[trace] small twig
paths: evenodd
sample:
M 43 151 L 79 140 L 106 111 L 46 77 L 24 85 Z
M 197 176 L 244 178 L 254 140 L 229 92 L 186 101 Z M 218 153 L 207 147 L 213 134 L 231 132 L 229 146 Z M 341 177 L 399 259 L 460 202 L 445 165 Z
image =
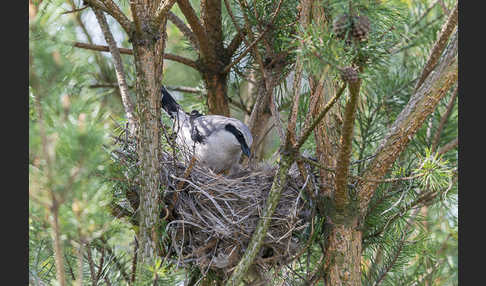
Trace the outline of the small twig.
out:
M 439 126 L 435 133 L 431 149 L 432 154 L 437 149 L 442 133 L 444 127 L 450 115 L 455 104 L 455 100 L 458 94 L 458 85 L 457 85 L 449 102 L 447 108 L 440 121 Z
M 130 285 L 134 285 L 132 284 L 135 283 L 136 275 L 137 264 L 138 248 L 138 241 L 136 237 L 134 239 L 134 247 L 132 263 L 132 270 L 130 282 L 131 282 Z
M 262 39 L 265 33 L 269 30 L 270 26 L 267 26 L 267 27 L 251 44 L 234 60 L 224 68 L 223 73 L 226 73 L 235 65 L 242 59 L 243 59 L 250 50 Z
M 441 0 L 437 0 L 431 4 L 419 18 L 418 20 L 417 20 L 412 24 L 409 26 L 412 28 L 414 27 L 422 21 L 429 13 L 439 2 Z
M 72 10 L 66 11 L 61 13 L 61 15 L 74 13 L 79 12 L 83 10 L 84 10 L 90 6 L 86 6 Z
M 105 255 L 105 251 L 104 248 L 101 248 L 101 255 L 98 267 L 98 271 L 96 276 L 98 281 L 99 281 L 100 277 L 101 278 L 103 267 Z
M 96 286 L 98 281 L 96 274 L 94 263 L 92 255 L 91 247 L 88 244 L 86 248 L 86 249 L 88 264 L 89 265 L 91 281 L 93 286 Z
M 67 265 L 68 267 L 69 272 L 73 281 L 76 280 L 75 275 L 74 273 L 71 265 L 68 258 L 64 252 L 64 257 Z
M 438 153 L 439 156 L 444 154 L 448 152 L 454 148 L 458 146 L 458 137 L 457 137 L 439 149 L 437 153 Z
M 320 113 L 313 122 L 307 129 L 302 132 L 302 135 L 297 142 L 296 146 L 295 144 L 297 150 L 300 149 L 307 139 L 311 133 L 332 107 L 337 101 L 343 93 L 346 86 L 346 84 L 343 84 L 334 97 L 331 99 L 329 101 Z
M 124 268 L 123 264 L 119 261 L 114 252 L 108 244 L 105 238 L 102 237 L 97 241 L 101 243 L 96 243 L 95 246 L 98 250 L 104 249 L 109 254 L 115 265 L 118 269 L 119 270 L 121 275 L 128 284 L 130 281 L 129 277 Z
M 182 92 L 191 93 L 201 94 L 203 91 L 197 88 L 190 87 L 184 86 L 164 86 L 169 90 Z
M 180 180 L 178 183 L 176 189 L 172 197 L 172 204 L 169 208 L 167 213 L 171 213 L 175 207 L 178 198 L 179 192 L 183 187 L 185 182 L 185 181 Z M 188 178 L 194 166 L 196 161 L 196 157 L 193 155 L 190 162 L 183 175 L 183 178 L 186 179 Z
M 274 12 L 269 24 L 268 24 L 266 28 L 240 55 L 233 61 L 224 68 L 224 72 L 226 72 L 226 73 L 244 57 L 258 42 L 261 38 L 262 39 L 266 32 L 268 32 L 272 25 L 276 17 L 280 11 L 281 5 L 283 1 L 284 0 L 280 0 L 275 11 Z
M 201 54 L 211 58 L 213 55 L 210 48 L 208 38 L 206 31 L 196 13 L 189 0 L 177 0 L 178 6 L 185 17 L 195 36 L 197 37 L 199 45 L 199 50 Z
M 449 10 L 446 6 L 443 0 L 439 0 L 439 3 L 442 9 L 444 14 L 447 15 L 449 15 L 450 11 Z

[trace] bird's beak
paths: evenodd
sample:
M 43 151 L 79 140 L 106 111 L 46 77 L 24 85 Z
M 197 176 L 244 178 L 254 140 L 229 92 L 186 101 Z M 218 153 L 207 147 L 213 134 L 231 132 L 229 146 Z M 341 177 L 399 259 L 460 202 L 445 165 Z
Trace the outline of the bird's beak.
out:
M 249 147 L 245 145 L 247 144 L 241 146 L 241 147 L 243 154 L 247 156 L 249 158 L 251 155 L 250 148 L 247 148 Z

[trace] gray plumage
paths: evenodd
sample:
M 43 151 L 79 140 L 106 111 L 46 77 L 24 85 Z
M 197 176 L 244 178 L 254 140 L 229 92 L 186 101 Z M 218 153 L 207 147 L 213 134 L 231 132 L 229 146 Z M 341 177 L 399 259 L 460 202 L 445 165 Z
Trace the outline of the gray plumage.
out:
M 180 107 L 167 91 L 163 88 L 162 108 L 174 119 L 174 130 L 177 134 L 176 142 L 179 148 L 184 152 L 186 159 L 191 159 L 194 154 L 199 163 L 208 167 L 216 173 L 227 171 L 231 174 L 239 170 L 239 161 L 242 153 L 250 156 L 250 149 L 253 139 L 250 130 L 244 123 L 237 119 L 218 115 L 203 115 L 195 111 L 188 114 Z

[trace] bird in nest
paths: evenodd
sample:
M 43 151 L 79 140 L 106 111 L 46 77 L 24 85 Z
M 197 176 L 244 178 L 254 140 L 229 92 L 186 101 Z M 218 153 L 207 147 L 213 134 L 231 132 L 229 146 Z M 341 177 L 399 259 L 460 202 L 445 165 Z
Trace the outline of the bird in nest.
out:
M 250 158 L 250 149 L 253 139 L 250 130 L 244 123 L 237 119 L 218 115 L 203 115 L 194 109 L 191 113 L 186 113 L 170 94 L 165 87 L 162 87 L 162 107 L 166 113 L 170 116 L 174 123 L 174 130 L 177 135 L 176 142 L 178 146 L 186 155 L 186 159 L 190 159 L 194 156 L 199 163 L 209 168 L 216 173 L 235 174 L 240 169 L 239 161 L 242 153 Z

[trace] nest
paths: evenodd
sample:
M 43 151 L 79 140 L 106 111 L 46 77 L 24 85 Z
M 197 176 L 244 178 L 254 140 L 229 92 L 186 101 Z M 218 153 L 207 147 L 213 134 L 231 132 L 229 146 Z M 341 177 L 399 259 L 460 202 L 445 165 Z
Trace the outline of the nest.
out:
M 247 247 L 263 211 L 277 168 L 263 164 L 253 168 L 242 169 L 239 173 L 230 176 L 218 175 L 196 164 L 192 166 L 175 153 L 163 151 L 161 163 L 161 176 L 167 185 L 163 199 L 167 206 L 164 219 L 167 223 L 165 230 L 168 256 L 177 265 L 185 267 L 199 267 L 201 273 L 206 273 L 210 269 L 228 274 L 234 269 Z M 296 257 L 308 239 L 311 227 L 311 210 L 306 190 L 317 188 L 315 175 L 308 165 L 308 177 L 303 179 L 297 167 L 293 166 L 289 172 L 288 181 L 281 193 L 280 200 L 273 215 L 262 247 L 254 263 L 266 271 L 275 266 L 287 264 Z M 133 166 L 138 166 L 134 146 L 118 137 L 116 141 L 120 144 L 121 148 L 112 152 L 115 163 Z M 118 207 L 132 205 L 134 214 L 138 205 L 133 198 L 133 194 L 138 198 L 136 190 L 131 196 L 126 192 L 126 199 L 117 203 Z M 137 190 L 137 172 L 130 172 L 125 169 L 125 175 L 132 184 L 128 189 Z

